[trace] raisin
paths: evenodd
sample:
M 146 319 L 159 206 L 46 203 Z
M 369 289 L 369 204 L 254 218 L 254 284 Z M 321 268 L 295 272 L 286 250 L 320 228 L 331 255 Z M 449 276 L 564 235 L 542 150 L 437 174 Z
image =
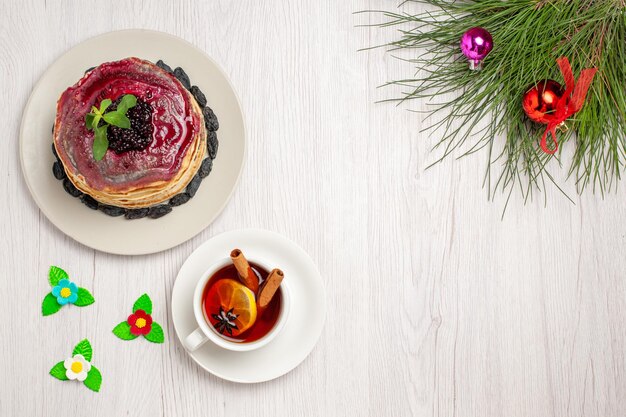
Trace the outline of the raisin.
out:
M 171 207 L 179 206 L 186 203 L 187 202 L 191 199 L 190 195 L 186 193 L 181 193 L 172 197 L 169 203 Z
M 174 75 L 188 91 L 189 90 L 191 89 L 191 85 L 190 80 L 188 76 L 182 68 L 178 67 L 172 71 Z
M 58 161 L 53 163 L 53 165 L 52 169 L 54 177 L 59 180 L 62 180 L 67 177 L 63 168 L 59 162 Z
M 190 91 L 193 96 L 196 100 L 200 107 L 204 107 L 207 105 L 207 101 L 206 97 L 202 91 L 195 85 L 191 87 Z
M 203 178 L 207 177 L 210 173 L 212 169 L 213 161 L 211 158 L 205 158 L 202 163 L 198 172 L 199 176 Z
M 66 177 L 63 181 L 63 186 L 66 192 L 72 196 L 74 197 L 78 197 L 82 195 L 83 193 L 75 187 L 71 181 L 67 178 Z
M 215 114 L 211 108 L 207 106 L 203 110 L 203 116 L 204 114 L 206 128 L 211 132 L 212 131 L 217 131 L 219 128 L 219 122 L 216 115 Z
M 138 209 L 130 209 L 126 210 L 125 217 L 127 219 L 131 220 L 143 218 L 147 216 L 149 211 L 149 208 L 142 208 Z
M 148 216 L 149 217 L 153 219 L 157 219 L 171 212 L 172 211 L 172 207 L 166 204 L 155 206 L 149 209 Z
M 196 174 L 188 185 L 186 191 L 192 199 L 194 197 L 201 183 L 202 179 L 199 174 Z
M 169 66 L 162 61 L 163 60 L 158 60 L 156 63 L 157 66 L 169 73 L 173 73 L 173 71 L 170 66 Z
M 84 194 L 81 198 L 81 200 L 85 205 L 91 209 L 96 210 L 98 210 L 99 204 L 95 199 L 90 196 L 86 194 Z
M 85 70 L 84 74 L 86 74 L 94 69 L 95 69 L 95 67 L 91 67 L 89 68 L 86 70 Z
M 104 205 L 99 205 L 99 209 L 105 214 L 112 217 L 118 217 L 123 215 L 126 213 L 126 209 L 119 207 L 108 205 L 106 205 L 102 204 Z
M 209 132 L 207 139 L 207 149 L 209 156 L 211 159 L 215 159 L 218 149 L 219 143 L 218 141 L 216 132 L 212 131 L 214 132 Z

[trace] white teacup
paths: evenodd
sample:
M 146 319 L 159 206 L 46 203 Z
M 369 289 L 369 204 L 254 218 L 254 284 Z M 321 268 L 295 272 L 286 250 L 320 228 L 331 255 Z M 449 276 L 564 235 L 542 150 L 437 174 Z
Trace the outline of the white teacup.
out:
M 219 334 L 213 327 L 205 316 L 203 305 L 203 300 L 204 290 L 210 278 L 222 268 L 232 263 L 231 258 L 225 258 L 210 267 L 202 276 L 195 289 L 193 299 L 193 307 L 196 320 L 199 327 L 186 337 L 183 343 L 187 350 L 192 351 L 196 350 L 208 340 L 225 349 L 233 351 L 249 351 L 254 350 L 266 345 L 278 335 L 286 323 L 289 314 L 290 306 L 290 298 L 288 284 L 286 284 L 287 278 L 280 284 L 281 298 L 281 304 L 278 318 L 273 328 L 265 335 L 260 339 L 250 342 L 244 342 Z M 274 268 L 266 263 L 257 259 L 251 259 L 251 262 L 260 266 L 269 272 Z

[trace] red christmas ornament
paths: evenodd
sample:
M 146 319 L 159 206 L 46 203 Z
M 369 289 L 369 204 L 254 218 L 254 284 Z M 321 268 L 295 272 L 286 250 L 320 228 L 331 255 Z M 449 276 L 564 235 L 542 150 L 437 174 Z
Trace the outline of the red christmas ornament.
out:
M 552 84 L 549 88 L 549 83 L 553 83 L 562 88 L 559 84 L 551 80 L 547 80 L 542 88 L 537 88 L 536 107 L 530 90 L 524 95 L 523 106 L 525 111 L 531 120 L 548 125 L 539 144 L 544 153 L 553 154 L 558 150 L 558 143 L 556 137 L 556 130 L 565 120 L 579 111 L 583 106 L 587 92 L 597 70 L 596 68 L 589 68 L 581 71 L 579 78 L 575 80 L 569 61 L 566 57 L 560 57 L 557 62 L 566 84 L 566 90 L 560 95 L 560 89 L 556 89 Z M 547 147 L 547 133 L 551 134 L 554 145 L 553 150 Z M 556 104 L 552 104 L 556 97 Z
M 557 82 L 553 80 L 539 81 L 536 85 L 529 88 L 524 95 L 522 102 L 524 112 L 532 120 L 539 123 L 549 123 L 555 116 L 557 104 L 562 97 L 564 93 L 562 86 Z

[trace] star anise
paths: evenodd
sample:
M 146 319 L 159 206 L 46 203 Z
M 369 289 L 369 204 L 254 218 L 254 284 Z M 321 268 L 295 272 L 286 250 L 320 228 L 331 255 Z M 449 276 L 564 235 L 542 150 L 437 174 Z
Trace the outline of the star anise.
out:
M 217 321 L 214 323 L 214 327 L 219 333 L 224 334 L 225 332 L 232 336 L 232 329 L 239 329 L 234 321 L 239 315 L 234 314 L 232 308 L 228 311 L 226 313 L 220 305 L 219 313 L 210 315 Z

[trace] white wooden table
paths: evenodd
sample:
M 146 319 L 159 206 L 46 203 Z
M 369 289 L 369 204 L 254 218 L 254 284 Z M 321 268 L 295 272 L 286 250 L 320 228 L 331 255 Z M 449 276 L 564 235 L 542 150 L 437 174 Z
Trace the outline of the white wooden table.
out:
M 0 293 L 0 416 L 392 416 L 571 416 L 626 416 L 626 206 L 622 194 L 576 196 L 572 180 L 565 183 L 576 204 L 569 203 L 554 188 L 525 205 L 515 193 L 504 219 L 500 219 L 505 197 L 490 203 L 481 187 L 486 155 L 447 161 L 429 170 L 423 169 L 437 157 L 429 151 L 435 140 L 418 132 L 424 121 L 406 109 L 423 109 L 424 103 L 402 108 L 374 102 L 393 95 L 393 91 L 375 88 L 387 80 L 412 74 L 410 68 L 378 50 L 357 53 L 357 49 L 390 40 L 390 32 L 354 27 L 370 18 L 351 13 L 366 8 L 395 8 L 395 1 L 232 1 L 152 0 L 141 1 L 1 0 L 0 5 L 0 89 L 2 96 L 3 146 L 0 156 L 1 189 L 0 258 L 4 277 Z M 96 252 L 63 235 L 41 214 L 25 187 L 18 160 L 18 132 L 22 110 L 33 86 L 49 64 L 74 45 L 94 35 L 125 28 L 149 28 L 179 35 L 207 52 L 226 70 L 241 98 L 249 134 L 249 150 L 242 180 L 226 210 L 208 229 L 181 246 L 152 256 L 122 257 Z M 273 382 L 241 386 L 212 377 L 192 362 L 176 339 L 169 310 L 175 275 L 187 256 L 204 241 L 222 231 L 255 226 L 277 231 L 298 242 L 319 265 L 328 294 L 327 324 L 318 345 L 300 367 Z M 61 266 L 98 297 L 95 305 L 42 319 L 39 304 L 49 288 L 45 276 L 51 263 Z M 155 319 L 163 323 L 168 337 L 165 345 L 121 342 L 110 333 L 137 296 L 146 291 L 155 299 Z M 60 382 L 46 374 L 51 366 L 69 354 L 73 345 L 86 336 L 94 343 L 94 361 L 105 376 L 102 391 L 96 395 L 81 385 Z

